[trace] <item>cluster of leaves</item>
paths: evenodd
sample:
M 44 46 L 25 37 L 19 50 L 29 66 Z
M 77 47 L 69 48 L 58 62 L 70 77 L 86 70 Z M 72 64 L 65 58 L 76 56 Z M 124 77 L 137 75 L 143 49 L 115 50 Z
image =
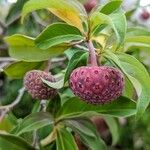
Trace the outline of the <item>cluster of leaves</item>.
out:
M 9 46 L 9 55 L 19 61 L 11 64 L 4 69 L 4 71 L 10 78 L 22 78 L 27 71 L 34 69 L 43 69 L 45 66 L 45 62 L 51 58 L 65 54 L 68 59 L 68 64 L 65 70 L 60 71 L 56 76 L 61 76 L 61 78 L 58 82 L 54 83 L 43 80 L 44 83 L 53 88 L 59 89 L 59 95 L 47 103 L 47 112 L 39 112 L 40 102 L 35 103 L 32 113 L 30 115 L 23 119 L 18 120 L 12 116 L 14 121 L 10 131 L 7 133 L 0 133 L 0 144 L 5 147 L 5 143 L 15 149 L 36 149 L 31 145 L 33 133 L 38 133 L 43 132 L 47 130 L 44 137 L 39 136 L 40 144 L 41 149 L 55 149 L 56 146 L 58 150 L 76 150 L 77 146 L 72 133 L 78 133 L 82 142 L 88 147 L 93 150 L 106 149 L 106 146 L 104 142 L 98 134 L 93 124 L 88 118 L 94 115 L 110 116 L 106 119 L 114 140 L 113 144 L 117 143 L 116 136 L 116 130 L 112 130 L 116 123 L 113 117 L 126 117 L 136 115 L 137 120 L 142 116 L 150 101 L 150 93 L 149 89 L 150 81 L 149 74 L 143 65 L 135 58 L 127 53 L 134 47 L 150 47 L 150 32 L 141 28 L 128 28 L 125 15 L 121 8 L 122 1 L 118 0 L 114 0 L 106 4 L 107 5 L 97 7 L 89 14 L 87 14 L 83 6 L 76 0 L 48 0 L 30 0 L 24 4 L 22 15 L 22 22 L 26 15 L 33 11 L 40 9 L 47 9 L 56 16 L 61 19 L 64 23 L 60 22 L 54 23 L 48 26 L 35 38 L 19 34 L 16 34 L 5 38 L 5 40 Z M 96 49 L 97 54 L 101 59 L 103 64 L 114 66 L 120 69 L 125 74 L 125 87 L 123 95 L 115 101 L 108 104 L 95 106 L 82 102 L 79 98 L 74 96 L 69 89 L 67 83 L 71 72 L 77 67 L 86 65 L 88 56 L 88 50 L 85 44 L 87 40 L 92 40 Z M 30 138 L 28 142 L 23 139 L 24 134 L 28 134 Z M 110 122 L 115 124 L 111 126 Z

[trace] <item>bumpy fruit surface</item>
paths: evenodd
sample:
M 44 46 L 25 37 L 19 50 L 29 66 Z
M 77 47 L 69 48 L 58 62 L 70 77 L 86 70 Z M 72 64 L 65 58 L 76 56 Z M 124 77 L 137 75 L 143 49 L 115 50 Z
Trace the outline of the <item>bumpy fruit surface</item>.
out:
M 87 12 L 90 12 L 97 4 L 98 3 L 97 0 L 88 0 L 84 5 L 85 8 Z
M 71 74 L 69 83 L 72 90 L 74 94 L 84 100 L 88 103 L 95 104 L 101 104 L 106 103 L 115 99 L 119 97 L 122 93 L 124 85 L 124 79 L 123 75 L 119 70 L 112 67 L 104 66 L 99 67 L 97 66 L 88 66 L 86 67 L 80 67 L 74 70 Z
M 43 71 L 36 70 L 32 70 L 32 71 L 27 72 L 24 78 L 24 85 L 26 89 L 33 98 L 42 100 L 43 99 L 47 99 L 51 98 L 56 94 L 56 90 L 52 88 L 45 86 L 44 83 L 43 83 L 41 78 L 42 78 L 51 82 L 55 82 L 55 81 L 54 77 L 50 74 Z
M 140 17 L 144 20 L 148 20 L 150 17 L 150 12 L 146 11 L 148 10 L 143 10 L 143 12 L 142 12 Z

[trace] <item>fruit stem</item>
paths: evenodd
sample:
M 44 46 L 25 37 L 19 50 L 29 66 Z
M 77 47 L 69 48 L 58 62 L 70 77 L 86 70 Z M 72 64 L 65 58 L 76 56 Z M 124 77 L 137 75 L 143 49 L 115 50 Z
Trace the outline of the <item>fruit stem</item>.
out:
M 47 59 L 46 65 L 44 71 L 48 73 L 51 67 L 51 59 L 49 59 L 48 61 Z
M 92 41 L 88 41 L 87 44 L 87 46 L 89 50 L 89 58 L 88 63 L 92 66 L 98 66 L 96 53 L 95 50 L 95 49 L 93 45 Z

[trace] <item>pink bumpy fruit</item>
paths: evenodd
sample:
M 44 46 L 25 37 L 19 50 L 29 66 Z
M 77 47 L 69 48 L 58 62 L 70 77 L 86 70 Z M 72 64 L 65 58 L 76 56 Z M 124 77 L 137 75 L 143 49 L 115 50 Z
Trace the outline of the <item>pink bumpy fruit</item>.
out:
M 51 98 L 55 95 L 56 95 L 56 90 L 52 88 L 48 87 L 45 85 L 44 84 L 41 78 L 42 78 L 51 82 L 55 82 L 55 78 L 50 74 L 46 72 L 37 70 L 33 70 L 28 72 L 27 72 L 24 78 L 24 85 L 26 89 L 33 98 L 43 100 Z
M 124 85 L 124 78 L 122 73 L 117 69 L 112 67 L 104 66 L 99 67 L 97 66 L 83 66 L 85 67 L 80 67 L 74 70 L 71 75 L 69 83 L 72 90 L 74 94 L 84 100 L 88 103 L 95 104 L 103 104 L 111 101 L 119 97 L 122 93 Z
M 84 5 L 85 8 L 87 12 L 89 12 L 98 4 L 97 0 L 88 0 Z

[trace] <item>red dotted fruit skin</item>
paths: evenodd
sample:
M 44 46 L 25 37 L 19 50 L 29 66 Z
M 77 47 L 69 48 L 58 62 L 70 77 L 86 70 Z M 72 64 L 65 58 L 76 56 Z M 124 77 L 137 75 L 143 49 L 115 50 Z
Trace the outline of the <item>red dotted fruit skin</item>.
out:
M 88 103 L 95 104 L 103 104 L 111 101 L 119 97 L 122 93 L 124 85 L 124 78 L 122 73 L 117 69 L 112 67 L 104 66 L 99 67 L 97 66 L 89 66 L 84 67 L 86 66 L 75 69 L 74 71 L 73 71 L 70 77 L 69 83 L 70 87 L 75 95 L 80 97 L 82 99 Z
M 98 4 L 97 0 L 88 0 L 84 5 L 85 8 L 87 12 L 89 12 Z
M 52 88 L 48 87 L 43 83 L 41 78 L 42 78 L 51 82 L 55 82 L 55 81 L 54 77 L 50 74 L 43 71 L 36 70 L 32 70 L 32 71 L 27 72 L 24 78 L 24 85 L 29 94 L 35 99 L 44 100 L 42 99 L 46 100 L 52 98 L 55 94 L 56 96 L 56 90 Z

